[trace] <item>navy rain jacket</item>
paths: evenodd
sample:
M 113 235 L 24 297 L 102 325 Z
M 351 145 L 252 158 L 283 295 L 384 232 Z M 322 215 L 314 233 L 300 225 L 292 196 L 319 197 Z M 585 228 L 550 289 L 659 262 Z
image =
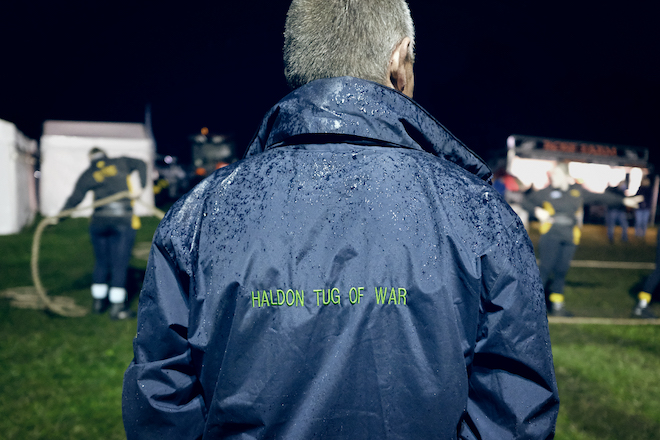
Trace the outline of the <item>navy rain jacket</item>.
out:
M 124 378 L 123 415 L 128 439 L 421 439 L 551 439 L 559 406 L 543 294 L 531 243 L 518 217 L 488 183 L 489 168 L 418 105 L 395 90 L 367 81 L 347 77 L 317 80 L 290 93 L 267 114 L 243 161 L 220 169 L 176 203 L 156 231 L 139 304 L 138 329 L 134 344 L 134 358 Z

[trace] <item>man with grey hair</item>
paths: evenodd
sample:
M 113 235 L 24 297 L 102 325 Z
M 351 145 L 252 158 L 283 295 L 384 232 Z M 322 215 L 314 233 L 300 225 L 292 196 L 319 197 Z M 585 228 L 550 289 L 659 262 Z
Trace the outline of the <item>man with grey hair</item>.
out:
M 412 67 L 414 55 L 414 27 L 406 1 L 392 1 L 388 0 L 364 1 L 349 0 L 323 2 L 309 1 L 293 1 L 288 13 L 285 31 L 284 55 L 285 73 L 288 84 L 295 89 L 317 79 L 348 76 L 369 80 L 391 87 L 399 86 L 405 94 L 412 97 L 413 85 Z
M 353 439 L 552 439 L 559 403 L 542 288 L 530 240 L 517 216 L 489 183 L 491 173 L 486 165 L 413 100 L 413 25 L 405 0 L 293 0 L 286 19 L 284 56 L 286 78 L 295 90 L 268 111 L 243 160 L 216 171 L 175 204 L 156 230 L 140 301 L 134 358 L 124 377 L 123 410 L 127 439 L 310 439 L 314 438 Z

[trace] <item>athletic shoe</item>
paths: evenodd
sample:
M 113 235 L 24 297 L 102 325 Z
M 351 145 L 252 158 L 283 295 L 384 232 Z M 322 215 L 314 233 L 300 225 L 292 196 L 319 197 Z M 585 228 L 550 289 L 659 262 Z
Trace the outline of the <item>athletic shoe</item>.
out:
M 94 299 L 93 303 L 92 310 L 94 314 L 101 314 L 105 312 L 109 306 L 109 302 L 107 296 L 106 298 L 100 299 Z
M 648 306 L 646 307 L 642 307 L 636 306 L 633 311 L 632 317 L 642 319 L 657 319 L 658 317 L 652 312 Z
M 575 316 L 569 311 L 564 308 L 559 308 L 561 309 L 553 309 L 549 310 L 548 314 L 551 316 L 556 317 L 571 317 Z
M 113 320 L 122 320 L 131 319 L 136 317 L 136 313 L 128 308 L 122 303 L 112 303 L 110 310 L 110 318 Z

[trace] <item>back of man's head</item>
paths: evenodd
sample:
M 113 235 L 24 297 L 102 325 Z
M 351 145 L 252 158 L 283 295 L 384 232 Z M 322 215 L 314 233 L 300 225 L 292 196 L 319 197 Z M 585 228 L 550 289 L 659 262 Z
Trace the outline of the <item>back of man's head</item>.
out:
M 296 88 L 316 79 L 343 76 L 351 76 L 382 83 L 387 80 L 389 60 L 396 46 L 407 36 L 414 42 L 414 27 L 408 6 L 405 0 L 293 0 L 288 12 L 285 28 L 284 59 L 286 80 L 292 88 Z M 413 54 L 413 44 L 410 44 L 408 52 L 412 60 Z

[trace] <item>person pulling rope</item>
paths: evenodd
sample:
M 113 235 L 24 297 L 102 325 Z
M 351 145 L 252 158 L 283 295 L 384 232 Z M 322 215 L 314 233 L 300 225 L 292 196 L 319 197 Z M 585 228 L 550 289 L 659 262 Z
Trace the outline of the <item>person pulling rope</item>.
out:
M 41 238 L 46 227 L 50 225 L 56 225 L 61 219 L 72 216 L 75 212 L 88 209 L 92 209 L 110 204 L 123 199 L 129 199 L 134 200 L 146 207 L 152 210 L 153 214 L 160 219 L 164 217 L 164 212 L 155 207 L 145 204 L 139 200 L 139 196 L 133 197 L 129 191 L 122 191 L 110 196 L 97 200 L 90 206 L 63 210 L 54 216 L 46 217 L 40 221 L 35 231 L 32 244 L 31 267 L 31 272 L 32 278 L 37 295 L 37 301 L 31 293 L 21 292 L 12 292 L 14 300 L 24 304 L 19 307 L 43 308 L 49 312 L 66 317 L 80 317 L 84 316 L 88 313 L 87 309 L 75 304 L 69 297 L 49 297 L 41 281 L 39 273 L 39 255 Z

